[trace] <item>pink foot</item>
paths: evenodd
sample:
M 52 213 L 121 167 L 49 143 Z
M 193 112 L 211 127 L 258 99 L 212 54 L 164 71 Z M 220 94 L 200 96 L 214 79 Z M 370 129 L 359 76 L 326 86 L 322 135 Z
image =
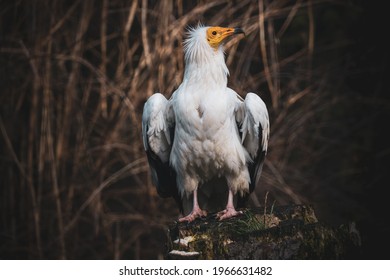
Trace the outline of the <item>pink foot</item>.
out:
M 195 219 L 199 217 L 203 217 L 207 215 L 207 212 L 202 210 L 199 208 L 194 208 L 190 214 L 186 216 L 179 219 L 179 222 L 186 222 L 184 221 L 191 222 L 195 220 Z
M 237 216 L 238 216 L 244 213 L 241 211 L 236 211 L 234 207 L 227 207 L 226 209 L 217 213 L 217 218 L 219 218 L 219 220 L 222 220 Z

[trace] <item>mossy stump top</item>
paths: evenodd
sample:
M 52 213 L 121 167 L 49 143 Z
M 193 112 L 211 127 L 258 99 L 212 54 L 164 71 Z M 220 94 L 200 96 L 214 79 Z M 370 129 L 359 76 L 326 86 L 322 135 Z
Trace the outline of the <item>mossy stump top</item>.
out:
M 360 236 L 353 223 L 337 227 L 331 227 L 319 222 L 312 207 L 307 205 L 293 205 L 272 208 L 270 213 L 264 213 L 264 209 L 257 208 L 245 209 L 242 216 L 220 221 L 213 214 L 190 223 L 174 223 L 169 226 L 169 234 L 168 247 L 166 259 L 357 259 L 360 253 Z

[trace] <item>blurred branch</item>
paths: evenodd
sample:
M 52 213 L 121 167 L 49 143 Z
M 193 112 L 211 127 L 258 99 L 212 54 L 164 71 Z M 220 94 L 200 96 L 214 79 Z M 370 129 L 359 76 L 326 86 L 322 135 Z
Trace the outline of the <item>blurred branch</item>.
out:
M 101 56 L 100 71 L 104 77 L 105 75 L 106 77 L 107 55 L 107 38 L 106 38 L 108 14 L 108 0 L 103 0 L 101 16 L 101 26 L 100 30 L 101 46 Z M 107 117 L 108 113 L 107 102 L 107 95 L 104 80 L 100 80 L 100 88 L 101 108 L 103 116 L 103 117 Z
M 129 164 L 128 164 L 113 174 L 101 183 L 91 194 L 80 207 L 72 219 L 67 225 L 65 228 L 65 232 L 69 231 L 75 224 L 84 210 L 88 207 L 91 203 L 103 190 L 104 189 L 123 177 L 123 176 L 127 176 L 138 173 L 136 166 L 145 163 L 146 159 L 144 158 L 140 158 Z
M 259 0 L 258 4 L 259 6 L 259 24 L 260 40 L 260 44 L 263 62 L 264 67 L 264 71 L 268 86 L 271 96 L 273 109 L 276 110 L 278 107 L 278 95 L 276 91 L 275 90 L 270 70 L 268 57 L 266 45 L 265 30 L 265 25 L 264 0 Z
M 315 38 L 314 29 L 314 20 L 313 7 L 312 0 L 308 0 L 308 14 L 309 24 L 309 28 L 308 35 L 309 33 L 308 40 L 308 77 L 307 79 L 309 83 L 311 82 L 312 74 L 312 64 L 314 49 L 314 36 Z

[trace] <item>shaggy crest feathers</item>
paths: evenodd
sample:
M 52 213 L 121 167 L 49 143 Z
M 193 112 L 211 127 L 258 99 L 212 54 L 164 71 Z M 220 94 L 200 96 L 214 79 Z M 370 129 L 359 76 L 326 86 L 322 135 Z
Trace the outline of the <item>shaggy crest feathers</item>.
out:
M 207 27 L 199 24 L 196 28 L 192 27 L 188 27 L 187 32 L 187 37 L 183 43 L 184 50 L 185 56 L 185 62 L 193 61 L 206 62 L 205 60 L 209 60 L 210 57 L 203 55 L 209 53 L 209 49 L 211 49 L 206 40 L 206 31 Z

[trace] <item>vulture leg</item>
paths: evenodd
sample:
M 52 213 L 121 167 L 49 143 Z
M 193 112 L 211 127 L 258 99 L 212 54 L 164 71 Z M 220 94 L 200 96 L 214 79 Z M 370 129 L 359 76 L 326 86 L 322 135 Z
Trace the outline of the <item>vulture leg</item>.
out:
M 197 193 L 197 189 L 195 189 L 193 193 L 193 207 L 191 213 L 186 216 L 179 219 L 179 222 L 185 222 L 183 221 L 191 222 L 195 220 L 196 218 L 205 216 L 207 215 L 206 211 L 203 210 L 199 207 Z
M 229 218 L 240 215 L 244 212 L 240 211 L 236 211 L 233 201 L 233 193 L 229 188 L 228 201 L 226 207 L 226 209 L 217 213 L 217 218 L 218 216 L 219 220 L 223 220 Z

